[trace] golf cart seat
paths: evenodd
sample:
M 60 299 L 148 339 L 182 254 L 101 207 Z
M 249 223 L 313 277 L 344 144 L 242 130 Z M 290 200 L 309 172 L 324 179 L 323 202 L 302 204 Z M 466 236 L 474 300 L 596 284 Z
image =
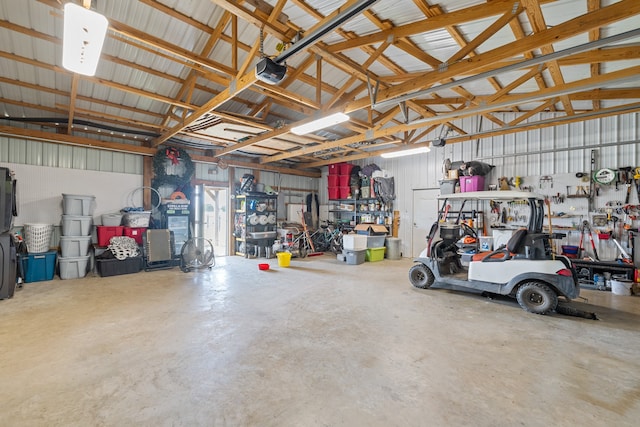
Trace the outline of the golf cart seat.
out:
M 472 259 L 473 261 L 492 262 L 500 262 L 517 257 L 524 256 L 525 250 L 525 245 L 527 233 L 527 230 L 523 228 L 518 230 L 514 233 L 506 244 L 491 252 L 482 252 L 474 255 Z

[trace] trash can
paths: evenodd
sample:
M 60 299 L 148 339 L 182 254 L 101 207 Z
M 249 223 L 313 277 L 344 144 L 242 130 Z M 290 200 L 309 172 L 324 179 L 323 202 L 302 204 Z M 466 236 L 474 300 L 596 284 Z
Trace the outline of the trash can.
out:
M 390 260 L 397 260 L 401 258 L 401 252 L 400 247 L 401 239 L 393 237 L 387 237 L 385 242 L 386 250 L 386 258 Z

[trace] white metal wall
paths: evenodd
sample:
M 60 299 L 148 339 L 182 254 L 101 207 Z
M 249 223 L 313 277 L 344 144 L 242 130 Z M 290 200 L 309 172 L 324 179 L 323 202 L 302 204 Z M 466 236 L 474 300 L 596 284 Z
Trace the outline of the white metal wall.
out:
M 364 161 L 353 162 L 362 166 L 373 163 L 386 170 L 395 178 L 396 200 L 393 207 L 400 212 L 399 236 L 402 240 L 401 249 L 403 256 L 410 256 L 411 250 L 412 216 L 412 193 L 414 189 L 439 188 L 438 180 L 442 179 L 442 162 L 447 158 L 456 161 L 478 160 L 497 166 L 492 173 L 492 177 L 500 177 L 550 175 L 581 172 L 589 172 L 591 151 L 597 149 L 597 168 L 616 168 L 630 166 L 640 166 L 640 114 L 632 113 L 624 115 L 562 125 L 515 134 L 499 136 L 480 140 L 479 144 L 475 141 L 447 145 L 442 148 L 433 148 L 429 153 L 394 159 L 371 158 Z M 477 129 L 477 119 L 473 118 L 454 123 L 464 129 Z M 321 187 L 321 203 L 327 203 L 328 197 L 325 167 Z M 515 114 L 495 115 L 506 123 L 516 118 Z M 496 126 L 484 119 L 482 130 L 487 130 Z M 554 114 L 544 114 L 533 117 L 532 121 L 549 118 Z M 438 130 L 433 134 L 433 138 L 439 137 Z

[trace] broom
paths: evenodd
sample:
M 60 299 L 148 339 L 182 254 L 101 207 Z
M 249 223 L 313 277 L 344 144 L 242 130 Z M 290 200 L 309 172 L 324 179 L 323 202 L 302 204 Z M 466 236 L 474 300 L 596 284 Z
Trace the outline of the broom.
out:
M 324 254 L 323 252 L 317 252 L 310 236 L 304 216 L 304 210 L 300 210 L 301 216 L 301 221 L 303 228 L 303 233 L 305 237 L 305 238 L 308 242 L 311 249 L 311 252 L 306 255 L 309 256 L 320 256 Z

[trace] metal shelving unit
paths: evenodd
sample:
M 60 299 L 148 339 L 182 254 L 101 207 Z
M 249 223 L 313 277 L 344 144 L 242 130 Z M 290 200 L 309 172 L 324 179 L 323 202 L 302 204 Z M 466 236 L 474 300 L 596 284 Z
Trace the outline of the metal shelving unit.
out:
M 335 222 L 348 222 L 352 225 L 356 225 L 362 223 L 369 223 L 382 224 L 387 226 L 391 226 L 393 217 L 392 203 L 382 204 L 377 198 L 364 198 L 362 199 L 342 199 L 330 200 L 329 213 L 333 216 L 332 220 Z
M 234 250 L 236 255 L 248 257 L 251 256 L 262 256 L 271 257 L 271 248 L 277 237 L 277 195 L 268 195 L 239 195 L 235 196 L 234 205 Z

